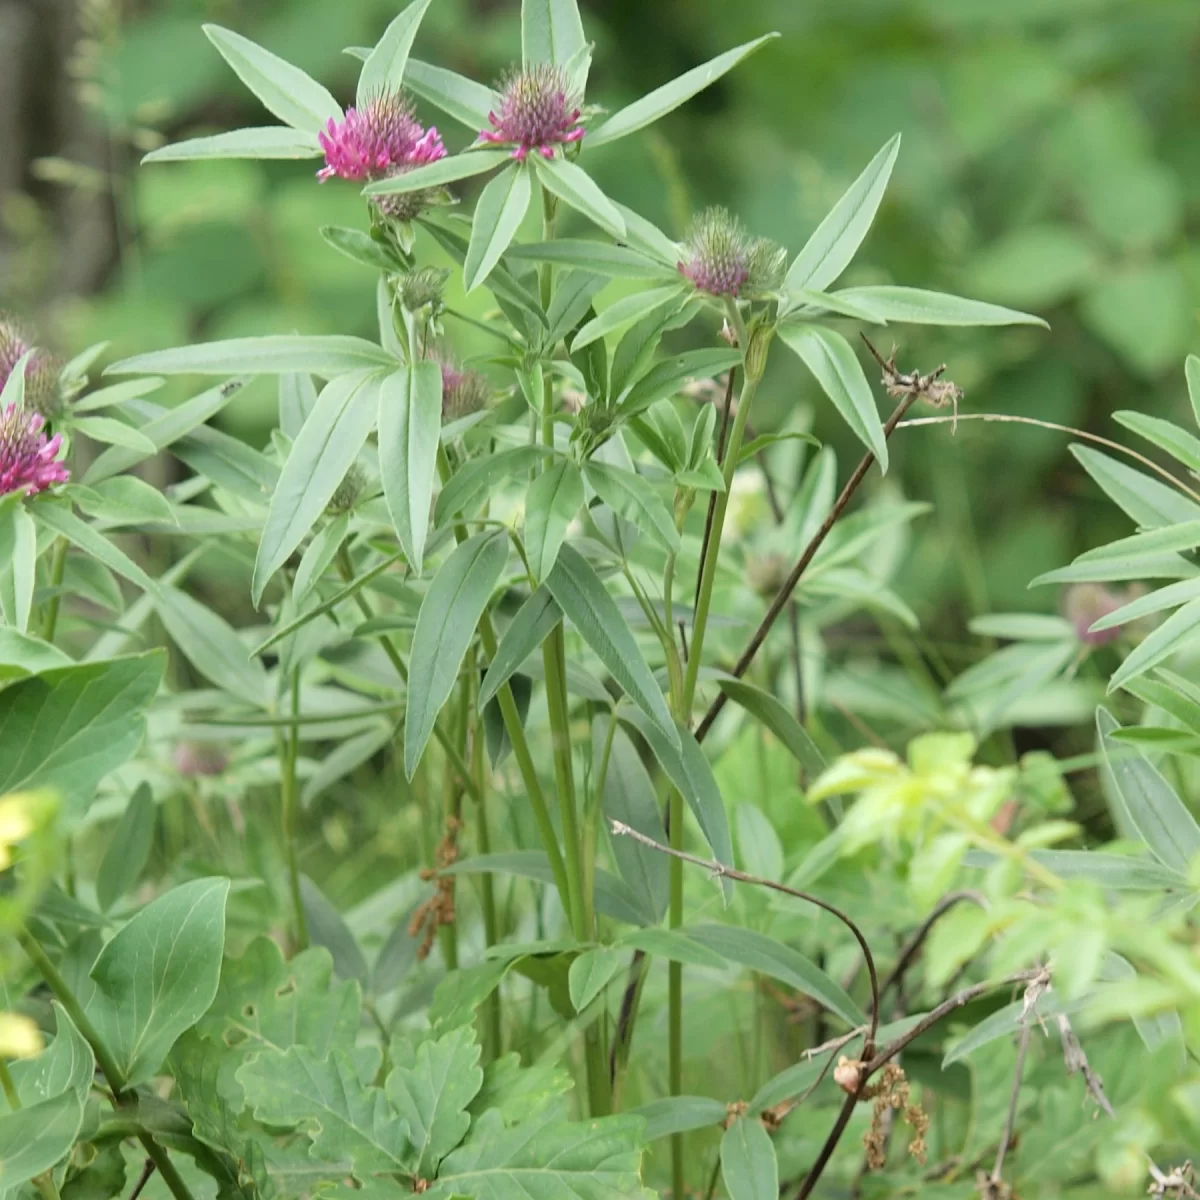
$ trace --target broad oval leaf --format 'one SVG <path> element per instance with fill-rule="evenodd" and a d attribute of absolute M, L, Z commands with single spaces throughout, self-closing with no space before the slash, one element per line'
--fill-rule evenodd
<path fill-rule="evenodd" d="M 678 751 L 679 735 L 654 676 L 615 602 L 592 567 L 583 556 L 568 543 L 563 543 L 553 570 L 547 575 L 546 584 L 562 611 L 622 688 L 647 716 L 669 746 Z"/>
<path fill-rule="evenodd" d="M 598 146 L 633 133 L 658 120 L 719 79 L 745 58 L 779 35 L 770 33 L 725 52 L 699 66 L 688 71 L 617 112 L 595 131 L 584 138 L 589 147 Z"/>
<path fill-rule="evenodd" d="M 600 947 L 580 954 L 571 964 L 568 975 L 569 993 L 572 1004 L 577 1012 L 582 1012 L 605 988 L 626 964 L 627 955 L 612 947 Z"/>
<path fill-rule="evenodd" d="M 227 879 L 199 879 L 172 889 L 141 910 L 103 949 L 89 973 L 96 989 L 85 1009 L 122 1074 L 118 1086 L 130 1087 L 145 1083 L 157 1073 L 175 1041 L 204 1015 L 216 996 L 224 947 Z"/>
<path fill-rule="evenodd" d="M 440 364 L 430 361 L 420 361 L 387 376 L 380 384 L 378 420 L 379 463 L 386 504 L 401 546 L 417 574 L 421 573 L 437 466 L 437 455 L 441 430 L 443 384 Z"/>
<path fill-rule="evenodd" d="M 15 1196 L 20 1185 L 50 1170 L 70 1153 L 83 1122 L 84 1108 L 79 1096 L 73 1091 L 67 1091 L 55 1097 L 0 1115 L 0 1190 Z"/>
<path fill-rule="evenodd" d="M 850 263 L 870 228 L 887 187 L 900 146 L 901 136 L 896 133 L 877 154 L 816 229 L 790 266 L 783 287 L 791 299 L 805 300 L 795 294 L 802 291 L 820 292 L 836 280 Z"/>
<path fill-rule="evenodd" d="M 754 1116 L 742 1116 L 735 1120 L 724 1133 L 720 1147 L 720 1158 L 722 1175 L 730 1200 L 777 1200 L 779 1193 L 778 1166 L 774 1146 L 760 1119 Z"/>
<path fill-rule="evenodd" d="M 510 245 L 527 211 L 532 193 L 530 171 L 522 164 L 512 163 L 486 185 L 477 203 L 464 265 L 464 287 L 468 293 L 484 282 Z"/>
<path fill-rule="evenodd" d="M 273 335 L 261 337 L 239 338 L 156 351 L 119 361 L 106 369 L 105 374 L 227 374 L 266 375 L 305 372 L 329 379 L 341 374 L 364 369 L 395 366 L 395 360 L 378 345 L 360 338 L 341 335 L 318 336 Z"/>
<path fill-rule="evenodd" d="M 317 134 L 331 121 L 338 122 L 345 116 L 340 106 L 327 90 L 301 70 L 235 32 L 212 24 L 203 26 L 205 34 L 243 82 L 275 116 L 294 128 Z"/>
<path fill-rule="evenodd" d="M 834 293 L 835 298 L 862 305 L 874 312 L 884 321 L 945 326 L 982 326 L 1033 325 L 1050 328 L 1042 318 L 1005 307 L 937 292 L 900 286 L 883 285 L 850 288 Z"/>
<path fill-rule="evenodd" d="M 779 327 L 779 336 L 804 362 L 852 430 L 875 456 L 885 473 L 888 465 L 887 444 L 873 394 L 851 345 L 841 335 L 817 325 L 785 324 Z"/>
<path fill-rule="evenodd" d="M 252 585 L 252 597 L 256 607 L 269 580 L 295 551 L 326 508 L 365 444 L 378 416 L 379 378 L 364 371 L 340 375 L 327 384 L 295 441 L 276 485 L 259 545 Z"/>
<path fill-rule="evenodd" d="M 413 778 L 439 713 L 457 682 L 459 670 L 483 612 L 508 559 L 507 534 L 503 531 L 490 531 L 472 536 L 457 546 L 436 574 L 422 602 L 413 637 L 404 735 L 406 776 Z"/>
<path fill-rule="evenodd" d="M 146 154 L 142 160 L 143 164 L 158 162 L 217 159 L 299 159 L 320 157 L 323 152 L 313 134 L 283 126 L 238 129 L 215 135 L 189 139 L 160 147 Z"/>
<path fill-rule="evenodd" d="M 396 93 L 404 81 L 405 70 L 412 43 L 431 0 L 413 0 L 389 25 L 363 65 L 357 87 L 356 99 L 360 108 L 368 103 L 374 96 Z"/>

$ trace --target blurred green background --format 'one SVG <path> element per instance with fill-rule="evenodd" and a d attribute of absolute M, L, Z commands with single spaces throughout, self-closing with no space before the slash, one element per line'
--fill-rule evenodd
<path fill-rule="evenodd" d="M 1196 0 L 839 0 L 584 0 L 585 22 L 598 47 L 590 94 L 613 108 L 725 48 L 773 28 L 784 36 L 660 126 L 588 158 L 603 187 L 680 237 L 693 210 L 709 202 L 727 203 L 755 230 L 797 249 L 835 198 L 895 130 L 905 138 L 890 192 L 847 283 L 892 281 L 949 290 L 1042 313 L 1053 330 L 880 331 L 899 339 L 901 366 L 950 365 L 949 375 L 967 390 L 965 410 L 1023 414 L 1119 437 L 1110 412 L 1125 407 L 1185 418 L 1184 354 L 1200 347 L 1200 257 L 1189 235 L 1200 215 L 1200 10 Z M 363 225 L 363 205 L 352 186 L 315 184 L 312 164 L 208 163 L 136 168 L 141 153 L 165 139 L 264 121 L 264 115 L 201 34 L 202 20 L 233 27 L 306 68 L 348 101 L 357 65 L 341 48 L 373 41 L 400 3 L 389 0 L 0 0 L 0 237 L 0 304 L 33 320 L 64 353 L 109 338 L 113 357 L 194 339 L 296 330 L 370 333 L 374 319 L 369 272 L 325 245 L 320 224 Z M 899 433 L 894 471 L 912 496 L 936 502 L 936 514 L 922 519 L 898 587 L 941 640 L 962 643 L 965 618 L 979 612 L 1057 606 L 1054 589 L 1026 590 L 1031 577 L 1128 528 L 1069 456 L 1064 434 L 978 422 Z M 518 0 L 435 0 L 421 32 L 416 53 L 479 79 L 496 79 L 519 49 Z M 791 356 L 777 354 L 758 421 L 766 426 L 811 406 L 817 432 L 843 450 L 843 475 L 856 450 Z M 240 434 L 261 443 L 274 413 L 272 389 L 260 383 L 226 420 Z"/>

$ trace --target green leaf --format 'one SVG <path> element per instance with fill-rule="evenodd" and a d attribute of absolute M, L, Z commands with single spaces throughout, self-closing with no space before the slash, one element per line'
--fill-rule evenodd
<path fill-rule="evenodd" d="M 306 809 L 327 789 L 353 772 L 394 740 L 395 731 L 391 722 L 387 720 L 370 722 L 365 731 L 339 742 L 333 750 L 323 756 L 317 768 L 305 781 L 300 794 L 300 805 Z"/>
<path fill-rule="evenodd" d="M 623 711 L 620 718 L 636 728 L 644 737 L 669 778 L 691 809 L 715 859 L 722 864 L 733 867 L 734 857 L 727 811 L 710 764 L 695 737 L 680 725 L 676 727 L 678 745 L 672 745 L 663 735 L 660 729 L 638 712 Z M 726 904 L 732 893 L 732 885 L 728 879 L 722 877 L 719 882 Z"/>
<path fill-rule="evenodd" d="M 477 202 L 470 240 L 464 264 L 464 287 L 468 293 L 485 281 L 513 240 L 527 211 L 532 193 L 529 170 L 521 164 L 512 163 L 487 184 Z"/>
<path fill-rule="evenodd" d="M 205 1014 L 217 993 L 225 935 L 225 905 L 230 883 L 226 879 L 199 879 L 172 889 L 141 910 L 102 950 L 89 974 L 96 987 L 86 1009 L 121 1073 L 120 1087 L 132 1087 L 149 1081 L 158 1071 L 175 1041 Z"/>
<path fill-rule="evenodd" d="M 1030 613 L 1006 613 L 1002 614 L 988 614 L 973 618 L 968 623 L 969 631 L 981 637 L 996 638 L 1018 641 L 1060 641 L 1073 636 L 1073 626 L 1064 617 Z"/>
<path fill-rule="evenodd" d="M 687 927 L 688 936 L 715 951 L 730 962 L 738 963 L 786 983 L 805 995 L 810 996 L 854 1028 L 866 1023 L 866 1016 L 844 989 L 806 957 L 785 944 L 751 929 L 715 924 L 700 924 Z"/>
<path fill-rule="evenodd" d="M 41 673 L 49 669 L 73 665 L 72 659 L 52 645 L 32 636 L 24 634 L 13 628 L 0 625 L 0 681 L 6 682 L 11 679 L 22 678 Z"/>
<path fill-rule="evenodd" d="M 76 517 L 67 509 L 51 505 L 39 505 L 36 512 L 37 520 L 44 526 L 52 530 L 118 574 L 134 583 L 152 596 L 158 593 L 158 584 L 151 578 L 130 558 L 88 524 Z"/>
<path fill-rule="evenodd" d="M 1190 579 L 1197 576 L 1197 568 L 1189 561 L 1176 554 L 1150 554 L 1096 561 L 1079 562 L 1044 573 L 1030 581 L 1030 587 L 1053 583 L 1094 582 L 1129 580 L 1143 580 L 1159 578 Z"/>
<path fill-rule="evenodd" d="M 1157 859 L 1170 869 L 1187 875 L 1190 861 L 1200 852 L 1200 826 L 1162 774 L 1136 748 L 1114 745 L 1112 734 L 1121 727 L 1105 708 L 1099 707 L 1096 714 L 1097 727 L 1106 773 L 1112 792 L 1123 806 L 1130 825 L 1139 833 Z"/>
<path fill-rule="evenodd" d="M 1200 472 L 1200 439 L 1171 422 L 1134 411 L 1118 411 L 1113 413 L 1114 419 L 1168 453 L 1194 473 Z"/>
<path fill-rule="evenodd" d="M 121 898 L 129 893 L 140 877 L 148 859 L 153 840 L 156 822 L 156 807 L 149 786 L 144 782 L 138 786 L 126 807 L 121 819 L 113 833 L 97 873 L 96 882 L 97 901 L 102 911 L 107 912 Z"/>
<path fill-rule="evenodd" d="M 84 1109 L 79 1097 L 71 1090 L 58 1096 L 0 1116 L 0 1191 L 13 1194 L 20 1185 L 49 1170 L 69 1154 L 83 1123 Z"/>
<path fill-rule="evenodd" d="M 386 1093 L 398 1112 L 407 1122 L 409 1138 L 418 1156 L 414 1172 L 420 1178 L 433 1178 L 442 1159 L 462 1141 L 470 1125 L 467 1109 L 483 1084 L 483 1072 L 479 1065 L 481 1050 L 471 1026 L 465 1025 L 435 1040 L 422 1042 L 410 1064 L 398 1063 L 386 1081 Z"/>
<path fill-rule="evenodd" d="M 342 980 L 355 980 L 365 987 L 369 979 L 369 970 L 361 950 L 341 915 L 317 886 L 307 875 L 300 875 L 301 897 L 312 943 L 326 949 L 332 957 L 334 973 Z"/>
<path fill-rule="evenodd" d="M 678 263 L 680 259 L 680 247 L 654 224 L 633 210 L 618 202 L 614 202 L 626 225 L 628 242 L 631 247 L 659 261 L 670 270 L 678 272 Z"/>
<path fill-rule="evenodd" d="M 595 147 L 631 134 L 660 119 L 715 82 L 745 58 L 779 34 L 771 33 L 736 47 L 681 75 L 617 112 L 595 131 L 589 133 L 585 140 L 589 147 Z"/>
<path fill-rule="evenodd" d="M 71 428 L 97 442 L 125 447 L 149 456 L 155 452 L 154 443 L 136 429 L 122 421 L 111 417 L 95 417 L 86 416 L 71 419 Z"/>
<path fill-rule="evenodd" d="M 11 583 L 13 611 L 6 614 L 20 633 L 28 628 L 36 582 L 38 549 L 36 523 L 24 505 L 20 493 L 11 493 L 6 521 L 4 508 L 0 506 L 0 563 L 7 563 L 7 574 Z"/>
<path fill-rule="evenodd" d="M 523 65 L 528 67 L 538 63 L 547 63 L 563 66 L 586 45 L 581 18 L 575 0 L 522 0 L 521 11 L 522 57 Z"/>
<path fill-rule="evenodd" d="M 443 68 L 431 65 L 416 59 L 410 59 L 407 65 L 405 86 L 419 97 L 428 101 L 476 133 L 489 127 L 488 117 L 489 111 L 495 110 L 499 102 L 499 96 L 488 87 Z"/>
<path fill-rule="evenodd" d="M 1188 356 L 1185 362 L 1185 373 L 1190 402 L 1197 425 L 1200 425 L 1200 357 L 1193 354 Z"/>
<path fill-rule="evenodd" d="M 80 508 L 88 514 L 111 524 L 122 524 L 160 522 L 178 527 L 179 521 L 171 504 L 161 491 L 135 476 L 119 476 L 99 481 L 95 486 L 72 492 Z"/>
<path fill-rule="evenodd" d="M 570 524 L 582 507 L 584 500 L 582 477 L 574 461 L 562 458 L 553 462 L 533 482 L 526 497 L 524 541 L 530 569 L 535 580 L 542 581 L 553 568 Z"/>
<path fill-rule="evenodd" d="M 436 574 L 422 602 L 413 637 L 404 737 L 406 776 L 413 778 L 439 713 L 453 691 L 464 656 L 508 558 L 507 534 L 502 531 L 488 531 L 471 536 L 454 550 Z"/>
<path fill-rule="evenodd" d="M 614 732 L 602 798 L 604 814 L 608 820 L 617 820 L 658 841 L 665 837 L 662 815 L 652 781 L 636 750 L 623 729 L 618 727 Z M 666 856 L 628 837 L 614 836 L 609 840 L 619 875 L 640 898 L 647 910 L 659 921 L 666 913 L 669 896 L 669 864 Z M 601 724 L 613 718 L 606 715 L 596 717 L 593 729 L 593 745 L 598 748 L 604 745 L 604 729 Z"/>
<path fill-rule="evenodd" d="M 259 545 L 252 584 L 252 598 L 257 608 L 268 582 L 302 542 L 325 509 L 358 456 L 377 420 L 379 378 L 366 372 L 355 372 L 336 377 L 323 389 L 317 403 L 293 445 L 276 485 Z"/>
<path fill-rule="evenodd" d="M 710 969 L 724 970 L 728 966 L 723 956 L 687 936 L 686 931 L 656 928 L 629 931 L 621 936 L 615 943 L 623 948 L 639 949 L 648 955 Z M 665 856 L 658 854 L 659 859 L 663 860 Z"/>
<path fill-rule="evenodd" d="M 1200 544 L 1200 520 L 1192 520 L 1135 534 L 1087 551 L 1076 559 L 1074 563 L 1092 563 L 1193 549 Z"/>
<path fill-rule="evenodd" d="M 223 690 L 257 708 L 268 706 L 268 682 L 266 673 L 259 661 L 250 657 L 250 652 L 237 633 L 222 617 L 181 590 L 168 586 L 160 589 L 155 608 L 168 634 L 199 674 Z"/>
<path fill-rule="evenodd" d="M 699 310 L 699 302 L 680 292 L 634 323 L 620 338 L 614 351 L 610 373 L 609 396 L 613 399 L 619 399 L 646 374 L 653 364 L 655 353 L 663 336 L 667 331 L 681 327 Z"/>
<path fill-rule="evenodd" d="M 641 1185 L 640 1174 L 642 1120 L 630 1115 L 604 1117 L 581 1123 L 563 1121 L 552 1107 L 506 1131 L 500 1114 L 493 1110 L 475 1122 L 465 1142 L 444 1160 L 437 1181 L 426 1194 L 430 1200 L 446 1200 L 466 1196 L 498 1200 L 530 1200 L 531 1196 L 553 1200 L 651 1200 L 652 1194 Z"/>
<path fill-rule="evenodd" d="M 236 1074 L 256 1118 L 267 1125 L 299 1129 L 311 1138 L 311 1158 L 331 1165 L 330 1175 L 352 1173 L 360 1179 L 374 1172 L 410 1172 L 411 1160 L 406 1123 L 394 1110 L 382 1090 L 362 1084 L 350 1053 L 339 1048 L 320 1058 L 305 1046 L 293 1045 L 286 1053 L 266 1052 L 243 1065 Z"/>
<path fill-rule="evenodd" d="M 675 395 L 688 383 L 696 379 L 711 378 L 740 364 L 739 351 L 722 349 L 706 349 L 693 351 L 658 362 L 637 382 L 621 402 L 619 411 L 623 416 L 632 417 L 647 409 L 660 400 Z"/>
<path fill-rule="evenodd" d="M 438 362 L 417 362 L 384 378 L 379 389 L 378 431 L 380 472 L 387 506 L 402 549 L 417 575 L 421 573 L 435 479 L 442 412 L 442 374 Z"/>
<path fill-rule="evenodd" d="M 586 172 L 576 164 L 563 158 L 544 159 L 540 154 L 531 158 L 536 173 L 543 187 L 617 239 L 624 240 L 626 236 L 625 223 L 615 206 Z"/>
<path fill-rule="evenodd" d="M 944 326 L 974 326 L 1035 325 L 1048 328 L 1047 323 L 1041 318 L 1004 307 L 942 293 L 906 287 L 884 285 L 849 288 L 834 294 L 835 298 L 864 305 L 875 312 L 883 321 Z"/>
<path fill-rule="evenodd" d="M 1200 599 L 1194 599 L 1182 606 L 1135 647 L 1113 675 L 1107 689 L 1109 693 L 1136 678 L 1195 641 L 1195 632 L 1200 623 Z"/>
<path fill-rule="evenodd" d="M 165 658 L 161 650 L 142 655 L 45 670 L 38 676 L 13 683 L 0 692 L 0 742 L 7 750 L 0 758 L 0 794 L 44 788 L 58 792 L 76 810 L 89 803 L 100 781 L 134 754 L 143 739 L 146 712 L 162 680 Z"/>
<path fill-rule="evenodd" d="M 1085 879 L 1107 890 L 1164 892 L 1187 886 L 1184 877 L 1150 857 L 1135 857 L 1107 852 L 1035 850 L 1030 853 L 1032 859 L 1064 880 Z M 985 852 L 972 851 L 964 857 L 964 866 L 989 867 L 998 861 L 995 855 Z"/>
<path fill-rule="evenodd" d="M 564 543 L 545 583 L 562 611 L 622 688 L 647 716 L 671 748 L 678 750 L 679 736 L 657 683 L 617 605 L 590 564 L 570 543 Z"/>
<path fill-rule="evenodd" d="M 523 603 L 499 642 L 494 656 L 481 684 L 478 702 L 481 710 L 492 701 L 501 688 L 540 646 L 562 619 L 562 612 L 547 587 L 543 584 Z"/>
<path fill-rule="evenodd" d="M 320 230 L 321 236 L 327 244 L 351 260 L 379 271 L 396 272 L 402 268 L 396 257 L 378 241 L 363 231 L 336 226 L 322 226 Z M 398 356 L 402 354 L 402 347 L 391 350 Z"/>
<path fill-rule="evenodd" d="M 640 528 L 650 530 L 669 551 L 677 551 L 681 543 L 670 510 L 651 485 L 634 472 L 592 459 L 584 465 L 584 477 L 599 497 L 615 511 Z"/>
<path fill-rule="evenodd" d="M 668 1096 L 631 1110 L 632 1114 L 639 1116 L 646 1122 L 644 1139 L 648 1144 L 675 1133 L 684 1133 L 723 1123 L 728 1114 L 727 1106 L 718 1100 L 700 1096 Z"/>
<path fill-rule="evenodd" d="M 395 368 L 395 360 L 378 345 L 360 338 L 341 335 L 317 336 L 272 335 L 260 337 L 239 338 L 156 351 L 119 361 L 106 369 L 105 375 L 146 374 L 275 375 L 304 372 L 330 379 L 343 373 L 381 367 Z"/>
<path fill-rule="evenodd" d="M 581 953 L 571 964 L 568 977 L 571 1002 L 577 1012 L 581 1012 L 598 996 L 625 965 L 626 955 L 614 947 L 602 947 Z"/>
<path fill-rule="evenodd" d="M 820 326 L 785 324 L 779 327 L 779 336 L 804 362 L 852 430 L 875 456 L 885 473 L 888 465 L 887 444 L 872 392 L 852 347 L 841 335 Z"/>
<path fill-rule="evenodd" d="M 405 69 L 413 41 L 431 0 L 413 0 L 390 24 L 364 64 L 358 81 L 356 97 L 360 109 L 377 95 L 388 95 L 399 91 L 404 80 Z"/>
<path fill-rule="evenodd" d="M 242 81 L 260 100 L 271 113 L 294 128 L 316 134 L 324 129 L 328 121 L 340 121 L 344 115 L 342 109 L 326 89 L 301 70 L 238 34 L 213 24 L 204 25 L 204 32 Z"/>
<path fill-rule="evenodd" d="M 443 186 L 448 183 L 479 175 L 506 162 L 511 163 L 511 154 L 502 150 L 473 150 L 451 157 L 444 158 L 396 176 L 369 184 L 364 190 L 364 194 L 370 196 L 384 196 L 402 194 L 412 191 Z"/>
<path fill-rule="evenodd" d="M 470 514 L 476 505 L 488 497 L 502 481 L 526 476 L 542 459 L 544 452 L 542 447 L 525 444 L 485 455 L 462 465 L 447 482 L 439 494 L 434 511 L 435 523 L 440 526 L 459 514 Z"/>
<path fill-rule="evenodd" d="M 282 126 L 271 126 L 239 129 L 215 135 L 189 139 L 160 147 L 146 154 L 142 160 L 143 164 L 173 161 L 221 159 L 302 159 L 322 156 L 323 152 L 313 134 Z"/>
<path fill-rule="evenodd" d="M 68 1092 L 73 1093 L 81 1104 L 85 1104 L 92 1086 L 95 1072 L 95 1061 L 91 1047 L 78 1030 L 65 1010 L 55 1000 L 53 1004 L 56 1034 L 54 1040 L 43 1052 L 31 1059 L 12 1060 L 8 1066 L 22 1106 L 26 1107 Z"/>
<path fill-rule="evenodd" d="M 299 607 L 333 561 L 347 536 L 349 528 L 349 514 L 342 512 L 314 535 L 304 552 L 294 578 L 292 595 L 294 606 Z"/>
<path fill-rule="evenodd" d="M 1200 693 L 1185 680 L 1166 670 L 1159 672 L 1160 679 L 1152 680 L 1142 678 L 1126 685 L 1126 689 L 1149 705 L 1160 708 L 1178 720 L 1188 730 L 1200 736 Z"/>
<path fill-rule="evenodd" d="M 900 147 L 900 134 L 896 134 L 882 148 L 816 229 L 790 266 L 784 282 L 784 289 L 792 300 L 801 289 L 820 293 L 839 277 L 852 260 L 870 228 L 887 187 Z"/>
<path fill-rule="evenodd" d="M 566 238 L 548 242 L 513 245 L 507 249 L 507 257 L 518 261 L 527 260 L 583 269 L 605 277 L 628 279 L 679 280 L 678 271 L 654 260 L 635 250 L 602 242 Z"/>
<path fill-rule="evenodd" d="M 598 315 L 584 325 L 575 336 L 571 344 L 572 354 L 612 331 L 649 314 L 666 302 L 682 294 L 678 284 L 666 286 L 639 291 L 623 297 L 607 307 Z"/>
<path fill-rule="evenodd" d="M 779 1194 L 778 1166 L 774 1146 L 760 1119 L 752 1116 L 741 1116 L 725 1131 L 720 1144 L 720 1159 L 723 1178 L 730 1200 L 777 1200 Z"/>
<path fill-rule="evenodd" d="M 1150 528 L 1200 519 L 1200 506 L 1170 487 L 1090 447 L 1072 444 L 1069 450 L 1100 487 L 1139 527 Z"/>
<path fill-rule="evenodd" d="M 410 931 L 412 920 L 417 911 L 417 904 L 400 915 L 376 957 L 372 970 L 371 992 L 378 997 L 388 996 L 403 982 L 417 962 L 421 939 Z"/>
<path fill-rule="evenodd" d="M 765 690 L 743 680 L 722 676 L 717 679 L 718 685 L 730 698 L 753 716 L 779 739 L 799 763 L 810 778 L 814 778 L 826 769 L 827 764 L 820 750 L 794 716 L 781 702 Z"/>

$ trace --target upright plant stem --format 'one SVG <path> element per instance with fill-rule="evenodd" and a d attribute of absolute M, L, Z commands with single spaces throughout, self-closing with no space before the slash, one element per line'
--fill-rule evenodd
<path fill-rule="evenodd" d="M 60 537 L 55 540 L 52 557 L 50 585 L 52 594 L 47 604 L 42 630 L 42 639 L 47 642 L 53 642 L 60 610 L 61 593 L 60 589 L 63 581 L 68 547 L 68 543 L 65 538 Z"/>
<path fill-rule="evenodd" d="M 85 1040 L 90 1044 L 97 1062 L 111 1089 L 114 1101 L 119 1107 L 130 1103 L 130 1097 L 125 1093 L 122 1072 L 73 992 L 36 939 L 26 930 L 21 930 L 17 936 L 20 945 Z M 163 1147 L 146 1130 L 139 1130 L 137 1135 L 148 1157 L 152 1160 L 175 1200 L 193 1200 L 190 1191 Z"/>
<path fill-rule="evenodd" d="M 287 863 L 290 895 L 293 913 L 295 946 L 298 952 L 309 946 L 309 938 L 301 891 L 298 855 L 296 766 L 298 754 L 299 726 L 294 724 L 288 731 L 280 730 L 277 735 L 277 743 L 280 760 L 281 825 Z M 299 712 L 299 670 L 295 669 L 292 676 L 291 693 L 291 709 L 293 717 Z"/>
<path fill-rule="evenodd" d="M 484 753 L 483 729 L 476 704 L 473 708 L 472 742 L 471 746 L 472 764 L 478 789 L 476 809 L 476 831 L 478 852 L 482 855 L 491 853 L 491 847 Z M 500 990 L 495 988 L 484 1003 L 484 1028 L 487 1039 L 486 1054 L 489 1061 L 498 1058 L 503 1052 L 503 1029 Z M 500 942 L 493 877 L 488 871 L 480 874 L 480 894 L 486 945 L 491 948 Z"/>

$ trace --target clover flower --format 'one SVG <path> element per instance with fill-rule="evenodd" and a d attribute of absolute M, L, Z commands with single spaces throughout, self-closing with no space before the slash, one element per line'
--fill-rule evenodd
<path fill-rule="evenodd" d="M 397 92 L 373 97 L 361 109 L 349 108 L 340 122 L 330 118 L 325 127 L 318 135 L 318 141 L 325 154 L 326 165 L 318 173 L 318 179 L 324 181 L 335 176 L 352 181 L 378 180 L 403 170 L 435 161 L 445 156 L 446 152 L 436 127 L 426 129 L 415 119 L 411 102 L 404 94 Z"/>
<path fill-rule="evenodd" d="M 781 279 L 787 253 L 766 239 L 752 238 L 737 219 L 724 208 L 714 207 L 704 211 L 696 218 L 684 246 L 684 256 L 677 264 L 678 271 L 700 290 L 715 296 L 737 297 L 744 289 L 759 291 L 777 286 Z"/>
<path fill-rule="evenodd" d="M 9 404 L 0 414 L 0 495 L 20 492 L 32 496 L 54 485 L 68 480 L 69 474 L 66 465 L 56 460 L 63 439 L 57 434 L 48 439 L 44 431 L 44 419 L 39 413 L 18 409 L 15 404 Z"/>
<path fill-rule="evenodd" d="M 21 325 L 11 317 L 0 315 L 0 391 L 5 386 L 13 370 L 24 355 L 33 352 L 25 365 L 24 402 L 26 407 L 48 419 L 56 416 L 62 409 L 62 392 L 60 384 L 60 364 L 52 355 L 35 347 Z"/>
<path fill-rule="evenodd" d="M 173 756 L 174 765 L 179 774 L 186 777 L 210 777 L 220 775 L 225 771 L 229 764 L 228 756 L 220 746 L 204 742 L 181 742 L 175 746 Z"/>
<path fill-rule="evenodd" d="M 483 409 L 491 396 L 492 388 L 489 380 L 480 372 L 460 368 L 451 362 L 443 360 L 441 366 L 443 387 L 442 398 L 442 408 L 443 420 L 452 421 L 460 419 Z"/>
<path fill-rule="evenodd" d="M 1119 594 L 1098 584 L 1083 583 L 1074 585 L 1067 589 L 1064 599 L 1064 609 L 1067 620 L 1073 625 L 1076 636 L 1082 643 L 1091 646 L 1105 645 L 1117 639 L 1123 631 L 1122 626 L 1114 626 L 1107 629 L 1092 632 L 1090 627 L 1096 622 L 1122 607 L 1137 595 L 1132 588 L 1129 592 Z"/>
<path fill-rule="evenodd" d="M 493 129 L 480 131 L 479 139 L 490 144 L 514 144 L 512 157 L 522 162 L 534 149 L 546 159 L 553 158 L 555 146 L 579 141 L 586 131 L 579 123 L 581 110 L 573 94 L 565 72 L 560 68 L 545 63 L 511 73 L 503 85 L 498 112 L 489 112 L 488 117 Z"/>

